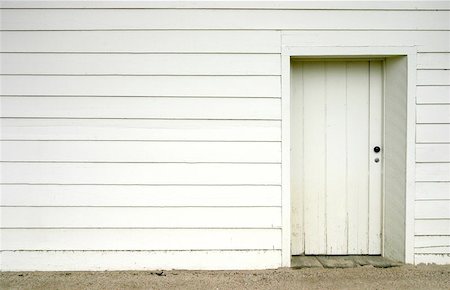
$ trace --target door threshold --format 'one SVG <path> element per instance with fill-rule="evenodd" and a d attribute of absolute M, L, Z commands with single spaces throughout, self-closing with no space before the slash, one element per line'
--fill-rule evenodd
<path fill-rule="evenodd" d="M 317 256 L 311 255 L 306 256 L 302 255 L 291 256 L 291 267 L 296 269 L 309 268 L 353 268 L 363 266 L 371 266 L 379 268 L 385 268 L 401 266 L 403 264 L 386 258 L 381 256 L 365 255 L 332 256 L 318 255 Z"/>

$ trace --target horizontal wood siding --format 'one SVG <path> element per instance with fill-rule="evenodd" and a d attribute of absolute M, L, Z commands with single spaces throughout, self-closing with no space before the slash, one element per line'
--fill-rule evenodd
<path fill-rule="evenodd" d="M 442 199 L 446 199 L 450 200 L 450 182 L 429 183 L 427 182 L 417 182 L 416 185 L 416 200 L 432 200 L 436 199 L 438 200 Z"/>
<path fill-rule="evenodd" d="M 416 192 L 415 215 L 416 219 L 415 232 L 415 263 L 436 263 L 441 264 L 450 263 L 450 104 L 450 76 L 449 72 L 450 64 L 450 46 L 445 52 L 437 53 L 418 53 L 417 85 L 416 128 Z"/>
<path fill-rule="evenodd" d="M 92 251 L 125 251 L 135 250 L 164 251 L 177 250 L 181 251 L 229 250 L 281 250 L 281 240 L 280 229 L 180 229 L 101 229 L 84 229 L 1 229 L 2 247 L 6 250 L 34 250 L 43 251 L 47 250 L 70 251 L 81 251 L 85 250 Z M 133 237 L 132 241 L 128 237 Z"/>
<path fill-rule="evenodd" d="M 2 207 L 2 228 L 121 228 L 279 228 L 281 224 L 281 207 L 275 207 L 189 207 L 90 207 Z"/>
<path fill-rule="evenodd" d="M 212 185 L 219 184 L 242 185 L 258 185 L 262 184 L 281 185 L 281 164 L 227 163 L 214 163 L 210 164 L 200 163 L 60 163 L 50 162 L 44 163 L 26 162 L 2 162 L 0 166 L 2 173 L 2 183 L 7 184 L 151 184 L 155 185 L 162 184 L 191 184 Z"/>
<path fill-rule="evenodd" d="M 450 229 L 449 203 L 450 199 L 450 78 L 449 11 L 442 5 L 370 4 L 356 3 L 327 7 L 317 3 L 283 4 L 189 4 L 185 7 L 176 7 L 171 4 L 152 4 L 164 9 L 120 9 L 120 5 L 142 7 L 148 4 L 98 3 L 95 9 L 69 9 L 79 4 L 71 2 L 54 3 L 59 9 L 1 9 L 0 123 L 2 240 L 0 256 L 4 270 L 106 270 L 171 268 L 194 269 L 241 269 L 274 268 L 281 266 L 281 46 L 415 46 L 417 50 L 416 160 L 417 164 L 415 244 L 415 262 L 448 262 Z M 3 8 L 13 5 L 28 8 L 42 4 L 2 4 Z"/>
<path fill-rule="evenodd" d="M 102 142 L 90 141 L 30 141 L 26 142 L 18 141 L 0 141 L 0 145 L 4 156 L 3 161 L 24 162 L 121 162 L 156 163 L 184 163 L 188 162 L 205 163 L 224 163 L 228 162 L 243 163 L 281 163 L 281 144 L 277 142 L 161 142 L 129 141 L 106 141 Z"/>
<path fill-rule="evenodd" d="M 141 206 L 168 207 L 204 207 L 227 206 L 231 207 L 238 206 L 281 206 L 281 186 L 277 185 L 270 186 L 264 185 L 176 185 L 130 185 L 126 186 L 114 185 L 55 185 L 3 184 L 0 189 L 2 193 L 1 206 L 32 206 L 73 207 L 94 206 L 101 207 L 116 206 L 137 207 Z"/>
<path fill-rule="evenodd" d="M 42 11 L 33 9 L 16 11 L 12 10 L 5 14 L 3 30 L 100 30 L 117 29 L 121 30 L 172 29 L 190 30 L 195 29 L 273 29 L 297 29 L 314 30 L 321 29 L 344 30 L 348 29 L 373 30 L 377 29 L 398 30 L 445 30 L 450 28 L 448 21 L 450 11 L 367 11 L 362 10 L 357 13 L 350 10 L 291 10 L 285 9 L 281 10 L 273 9 L 269 10 L 215 9 L 192 9 L 188 10 L 176 9 L 157 10 L 153 9 L 129 10 L 103 9 L 97 10 L 93 14 L 92 10 L 84 9 L 63 10 L 55 9 Z M 176 19 L 176 21 L 167 21 L 167 19 Z"/>
<path fill-rule="evenodd" d="M 215 269 L 219 270 L 242 269 L 260 269 L 275 268 L 279 267 L 281 251 L 277 250 L 236 250 L 196 251 L 190 250 L 184 251 L 180 250 L 174 251 L 140 251 L 6 251 L 0 252 L 0 256 L 3 265 L 8 267 L 8 270 L 15 271 L 32 271 L 38 269 L 45 271 L 77 271 L 94 270 L 99 271 L 110 270 L 138 270 L 173 269 L 195 269 L 204 270 Z"/>
<path fill-rule="evenodd" d="M 249 141 L 258 142 L 262 141 L 281 142 L 281 121 L 239 120 L 173 120 L 117 119 L 64 119 L 6 118 L 1 121 L 2 131 L 1 140 L 85 140 L 106 141 L 110 140 L 135 141 L 222 141 Z"/>
<path fill-rule="evenodd" d="M 280 76 L 274 76 L 98 76 L 94 77 L 76 76 L 9 76 L 0 76 L 2 84 L 2 94 L 8 96 L 46 95 L 53 96 L 147 96 L 161 97 L 165 96 L 230 97 L 280 97 Z M 28 86 L 22 86 L 25 82 Z"/>
<path fill-rule="evenodd" d="M 1 48 L 2 52 L 73 52 L 118 53 L 277 53 L 281 52 L 280 39 L 280 33 L 276 31 L 209 31 L 205 30 L 199 31 L 179 31 L 175 30 L 153 31 L 129 31 L 4 31 L 0 32 L 0 37 L 2 41 Z"/>
<path fill-rule="evenodd" d="M 280 75 L 280 55 L 276 53 L 270 54 L 165 54 L 85 54 L 57 54 L 10 53 L 2 55 L 1 74 L 54 75 L 178 75 Z"/>
<path fill-rule="evenodd" d="M 158 97 L 152 98 L 136 97 L 37 97 L 2 97 L 2 116 L 12 118 L 58 118 L 99 119 L 105 118 L 113 119 L 218 119 L 281 120 L 281 100 L 276 98 L 267 99 L 261 98 L 193 98 L 184 97 L 180 98 L 164 98 Z"/>
<path fill-rule="evenodd" d="M 450 86 L 418 86 L 417 89 L 416 96 L 416 100 L 418 104 L 450 104 Z"/>

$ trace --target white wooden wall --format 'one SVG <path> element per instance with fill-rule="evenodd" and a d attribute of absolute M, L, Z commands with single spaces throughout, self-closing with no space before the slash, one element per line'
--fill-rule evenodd
<path fill-rule="evenodd" d="M 272 4 L 129 3 L 3 2 L 1 12 L 1 263 L 2 270 L 67 270 L 179 268 L 190 269 L 230 269 L 272 268 L 281 266 L 281 115 L 280 54 L 282 45 L 317 46 L 383 46 L 410 45 L 418 48 L 417 89 L 417 176 L 415 262 L 450 263 L 450 6 L 442 3 L 390 4 L 363 3 L 359 4 L 339 3 L 329 7 L 314 3 Z"/>

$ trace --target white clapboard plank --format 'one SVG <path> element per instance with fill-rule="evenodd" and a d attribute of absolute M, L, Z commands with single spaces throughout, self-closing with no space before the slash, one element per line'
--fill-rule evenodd
<path fill-rule="evenodd" d="M 450 104 L 450 86 L 418 86 L 416 89 L 416 100 L 418 104 L 431 104 L 435 103 L 442 104 Z"/>
<path fill-rule="evenodd" d="M 416 121 L 418 124 L 423 123 L 450 123 L 450 104 L 441 104 L 437 105 L 416 105 Z"/>
<path fill-rule="evenodd" d="M 2 227 L 7 228 L 274 228 L 281 226 L 281 207 L 276 207 L 2 207 Z"/>
<path fill-rule="evenodd" d="M 414 252 L 417 254 L 445 254 L 450 255 L 450 244 L 446 245 L 448 246 L 432 247 L 427 247 L 419 248 L 415 248 Z"/>
<path fill-rule="evenodd" d="M 0 68 L 1 74 L 59 74 L 68 75 L 72 74 L 93 75 L 103 74 L 122 75 L 280 75 L 280 56 L 276 54 L 43 54 L 21 53 L 10 53 L 1 55 L 2 67 Z"/>
<path fill-rule="evenodd" d="M 36 95 L 75 96 L 79 95 L 86 96 L 154 96 L 158 97 L 167 96 L 222 97 L 280 97 L 280 76 L 274 76 L 41 76 L 15 76 L 9 75 L 0 77 L 2 84 L 1 95 Z"/>
<path fill-rule="evenodd" d="M 415 223 L 415 234 L 418 235 L 450 235 L 450 219 L 442 219 L 438 220 L 434 219 L 430 219 L 426 220 L 416 220 Z"/>
<path fill-rule="evenodd" d="M 277 268 L 281 266 L 281 251 L 277 250 L 259 250 L 237 251 L 230 250 L 228 251 L 87 251 L 6 251 L 0 252 L 0 256 L 3 271 L 34 271 L 38 269 L 42 271 L 74 271 L 137 270 L 176 269 L 205 270 L 248 270 L 273 268 Z"/>
<path fill-rule="evenodd" d="M 79 118 L 129 118 L 152 119 L 270 119 L 281 119 L 281 100 L 274 98 L 170 98 L 122 97 L 1 97 L 2 107 L 2 117 Z"/>
<path fill-rule="evenodd" d="M 415 203 L 415 218 L 426 219 L 430 218 L 439 219 L 450 219 L 450 200 L 417 200 Z"/>
<path fill-rule="evenodd" d="M 305 214 L 304 211 L 304 169 L 303 130 L 303 78 L 303 62 L 295 61 L 291 61 L 291 78 L 290 117 L 290 193 L 290 207 L 291 237 L 290 241 L 291 247 L 291 255 L 301 255 L 305 253 L 304 248 L 304 229 L 303 222 Z"/>
<path fill-rule="evenodd" d="M 420 69 L 450 69 L 450 52 L 443 52 L 441 53 L 421 53 L 417 54 L 417 67 Z"/>
<path fill-rule="evenodd" d="M 110 250 L 213 250 L 281 249 L 281 229 L 275 229 L 69 229 L 2 229 L 0 233 L 2 237 L 1 250 L 101 250 L 105 251 Z"/>
<path fill-rule="evenodd" d="M 346 151 L 346 130 L 347 90 L 346 77 L 346 62 L 325 62 L 326 92 L 326 127 L 324 131 L 326 135 L 326 144 L 333 144 L 333 146 L 326 146 L 326 162 L 325 185 L 327 189 L 332 189 L 326 191 L 325 201 L 326 205 L 326 253 L 330 255 L 342 254 L 347 252 L 347 206 L 345 197 L 347 192 L 346 170 L 341 170 L 346 163 L 347 158 Z"/>
<path fill-rule="evenodd" d="M 347 167 L 346 171 L 347 183 L 347 196 L 348 238 L 348 254 L 364 254 L 368 253 L 369 222 L 369 176 L 368 172 L 369 168 L 368 150 L 369 146 L 369 139 L 367 135 L 362 135 L 370 129 L 369 118 L 369 92 L 370 87 L 369 76 L 369 62 L 347 62 L 347 140 Z"/>
<path fill-rule="evenodd" d="M 450 200 L 450 182 L 416 182 L 416 200 L 425 200 L 442 199 L 446 199 Z"/>
<path fill-rule="evenodd" d="M 417 124 L 416 127 L 416 143 L 425 143 L 429 142 L 440 143 L 450 143 L 450 124 Z"/>
<path fill-rule="evenodd" d="M 445 85 L 450 85 L 450 70 L 417 70 L 417 85 L 436 85 L 440 86 Z"/>
<path fill-rule="evenodd" d="M 0 141 L 2 152 L 0 161 L 47 161 L 70 162 L 236 162 L 240 163 L 247 162 L 281 162 L 281 144 L 277 142 L 158 142 L 132 141 L 108 141 L 104 142 L 90 141 L 81 141 L 77 142 L 71 141 Z"/>
<path fill-rule="evenodd" d="M 424 249 L 428 249 L 436 247 L 446 247 L 444 246 L 450 247 L 450 235 L 445 235 L 443 236 L 415 236 L 414 241 L 415 241 L 414 245 L 416 250 L 419 249 L 423 248 Z"/>
<path fill-rule="evenodd" d="M 0 135 L 2 140 L 175 140 L 218 141 L 281 141 L 281 121 L 221 120 L 133 120 L 129 119 L 115 120 L 103 120 L 99 119 L 93 120 L 73 119 L 69 120 L 59 119 L 2 119 Z"/>
<path fill-rule="evenodd" d="M 158 52 L 169 53 L 205 52 L 236 53 L 279 53 L 281 49 L 280 40 L 280 32 L 276 31 L 209 31 L 205 30 L 189 31 L 171 31 L 166 30 L 162 31 L 42 31 L 38 32 L 22 31 L 0 31 L 1 42 L 1 52 L 127 52 L 144 53 Z"/>
<path fill-rule="evenodd" d="M 282 33 L 282 43 L 286 46 L 417 46 L 418 52 L 448 52 L 449 48 L 448 40 L 450 36 L 450 31 L 373 31 L 369 32 L 365 31 L 287 31 Z"/>
<path fill-rule="evenodd" d="M 416 163 L 416 181 L 450 181 L 450 163 Z"/>
<path fill-rule="evenodd" d="M 191 186 L 187 185 L 179 186 L 143 186 L 131 185 L 127 186 L 107 185 L 0 185 L 1 197 L 0 201 L 2 206 L 130 206 L 224 206 L 281 206 L 281 186 Z"/>
<path fill-rule="evenodd" d="M 184 184 L 200 184 L 215 185 L 226 184 L 247 185 L 260 184 L 279 185 L 281 181 L 281 164 L 225 164 L 213 163 L 209 164 L 193 163 L 89 163 L 1 163 L 2 175 L 1 183 L 50 184 L 165 184 L 171 185 Z"/>
<path fill-rule="evenodd" d="M 371 162 L 376 158 L 379 158 L 379 154 L 370 149 L 369 174 L 369 188 L 368 207 L 369 213 L 368 217 L 369 227 L 368 244 L 369 242 L 369 254 L 376 255 L 382 253 L 382 233 L 383 191 L 383 167 L 382 163 Z M 370 61 L 369 70 L 369 131 L 369 148 L 373 148 L 383 143 L 383 64 L 381 61 Z"/>
<path fill-rule="evenodd" d="M 326 199 L 326 168 L 325 164 L 326 156 L 326 139 L 325 134 L 326 130 L 325 115 L 326 94 L 325 81 L 325 66 L 324 62 L 304 62 L 303 67 L 303 136 L 304 168 L 303 172 L 304 188 L 304 208 L 305 212 L 304 223 L 305 249 L 305 254 L 326 254 L 327 249 L 326 244 L 326 221 L 325 217 Z"/>
<path fill-rule="evenodd" d="M 448 254 L 415 254 L 414 256 L 414 260 L 415 264 L 431 264 L 446 265 L 450 264 L 450 253 Z"/>
<path fill-rule="evenodd" d="M 129 9 L 132 8 L 137 9 L 141 8 L 154 9 L 233 9 L 242 10 L 240 9 L 276 10 L 292 10 L 330 10 L 330 3 L 321 1 L 311 2 L 307 1 L 303 2 L 285 1 L 281 2 L 263 1 L 201 1 L 197 2 L 193 1 L 182 3 L 175 1 L 157 1 L 153 2 L 139 1 L 110 1 L 87 2 L 69 1 L 49 1 L 5 1 L 0 3 L 0 8 L 62 8 L 66 9 L 73 8 L 89 8 L 98 9 L 103 8 L 110 9 L 115 8 Z M 357 1 L 353 2 L 339 2 L 334 4 L 332 10 L 398 10 L 402 11 L 419 10 L 447 10 L 450 6 L 444 1 L 430 1 L 416 2 L 413 7 L 410 3 L 404 1 L 386 2 L 381 3 L 364 1 Z"/>
<path fill-rule="evenodd" d="M 438 29 L 442 30 L 450 28 L 448 21 L 450 15 L 449 11 L 392 11 L 384 10 L 374 11 L 360 10 L 356 11 L 342 10 L 299 10 L 223 9 L 162 9 L 70 9 L 66 10 L 52 9 L 43 10 L 22 9 L 18 10 L 6 10 L 3 15 L 4 21 L 3 30 L 76 30 L 109 29 L 343 29 L 395 29 L 424 29 L 429 30 Z M 325 18 L 328 21 L 320 21 Z"/>
<path fill-rule="evenodd" d="M 416 144 L 416 162 L 450 162 L 450 144 Z"/>

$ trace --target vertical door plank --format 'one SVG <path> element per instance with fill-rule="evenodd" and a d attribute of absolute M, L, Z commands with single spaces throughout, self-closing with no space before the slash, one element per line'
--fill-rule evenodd
<path fill-rule="evenodd" d="M 305 254 L 326 254 L 326 250 L 325 199 L 325 125 L 325 66 L 324 62 L 304 62 L 304 83 L 304 163 L 304 177 L 305 207 Z"/>
<path fill-rule="evenodd" d="M 326 224 L 327 254 L 332 255 L 346 254 L 347 250 L 347 224 L 346 185 L 346 107 L 346 62 L 326 62 L 326 95 L 327 99 L 326 108 L 326 138 Z"/>
<path fill-rule="evenodd" d="M 347 62 L 347 153 L 347 160 L 348 164 L 347 173 L 347 180 L 348 222 L 348 254 L 363 254 L 368 252 L 368 180 L 369 170 L 368 157 L 369 142 L 368 138 L 369 118 L 369 88 L 368 84 L 369 70 L 368 62 Z"/>
<path fill-rule="evenodd" d="M 291 184 L 291 255 L 299 255 L 304 253 L 303 226 L 303 204 L 304 206 L 303 197 L 303 119 L 303 62 L 292 62 L 292 86 L 291 90 L 293 98 L 291 98 Z"/>
<path fill-rule="evenodd" d="M 383 149 L 382 130 L 382 109 L 383 103 L 382 99 L 383 91 L 383 86 L 382 61 L 370 61 L 370 78 L 369 82 L 370 90 L 370 124 L 369 133 L 370 146 L 369 171 L 370 171 L 369 190 L 369 254 L 381 254 L 381 236 L 382 218 L 381 214 L 382 200 L 382 186 L 383 150 L 377 153 L 373 151 L 374 146 L 379 146 Z M 380 162 L 376 163 L 373 159 L 379 158 Z"/>

